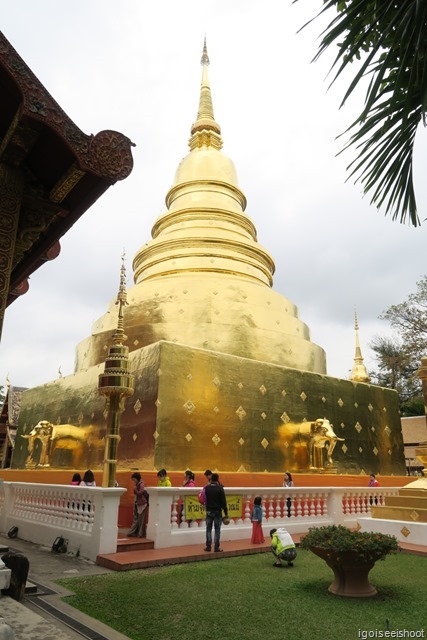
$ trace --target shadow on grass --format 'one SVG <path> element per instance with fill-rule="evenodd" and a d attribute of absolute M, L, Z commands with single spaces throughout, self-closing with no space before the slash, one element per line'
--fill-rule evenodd
<path fill-rule="evenodd" d="M 410 597 L 412 591 L 402 586 L 392 586 L 370 579 L 371 584 L 374 584 L 378 592 L 377 595 L 369 598 L 355 598 L 360 601 L 363 600 L 371 600 L 369 601 L 382 600 L 393 601 L 394 599 L 399 600 L 403 598 Z M 320 579 L 302 582 L 299 588 L 302 594 L 309 594 L 311 599 L 320 601 L 326 599 L 330 600 L 331 595 L 328 589 L 333 580 L 331 575 L 331 579 L 321 580 Z M 335 596 L 335 598 L 346 600 L 351 600 L 354 598 Z"/>

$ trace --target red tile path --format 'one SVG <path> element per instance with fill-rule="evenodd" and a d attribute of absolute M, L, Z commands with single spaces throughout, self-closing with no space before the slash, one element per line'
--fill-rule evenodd
<path fill-rule="evenodd" d="M 270 544 L 269 539 L 260 545 L 252 545 L 248 539 L 233 541 L 226 541 L 221 544 L 222 552 L 217 553 L 203 551 L 203 544 L 159 549 L 149 548 L 140 549 L 141 540 L 133 538 L 121 538 L 118 545 L 124 547 L 128 550 L 110 554 L 99 555 L 97 559 L 97 564 L 116 571 L 121 571 L 167 565 L 210 560 L 268 552 Z M 420 546 L 407 543 L 400 543 L 403 552 L 427 556 L 427 546 Z M 293 539 L 297 545 L 304 534 L 293 534 Z M 152 542 L 147 540 L 141 543 L 146 546 L 152 546 Z"/>

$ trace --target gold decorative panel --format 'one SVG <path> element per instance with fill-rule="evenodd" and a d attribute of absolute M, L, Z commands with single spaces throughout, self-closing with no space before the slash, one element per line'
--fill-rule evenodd
<path fill-rule="evenodd" d="M 135 379 L 135 396 L 126 400 L 121 422 L 118 467 L 151 470 L 164 467 L 170 470 L 217 468 L 221 471 L 237 471 L 243 468 L 248 472 L 309 471 L 310 465 L 308 446 L 311 422 L 326 416 L 341 439 L 332 454 L 336 473 L 360 473 L 362 468 L 374 473 L 405 475 L 405 467 L 397 393 L 368 384 L 358 384 L 326 376 L 167 342 L 161 342 L 130 353 L 130 360 Z M 13 467 L 24 467 L 27 459 L 27 446 L 22 425 L 27 425 L 27 433 L 41 420 L 56 421 L 58 415 L 69 416 L 69 423 L 77 426 L 79 416 L 83 414 L 82 429 L 91 425 L 102 430 L 105 426 L 103 399 L 95 393 L 100 367 L 96 366 L 23 393 L 16 448 L 12 462 Z M 100 441 L 72 452 L 64 446 L 51 461 L 53 467 L 101 468 L 103 453 Z M 142 405 L 140 412 L 135 412 L 135 397 Z M 365 426 L 359 433 L 353 426 L 357 424 Z M 219 386 L 212 383 L 215 377 L 222 382 Z M 264 395 L 259 391 L 263 384 L 267 391 Z M 344 401 L 341 408 L 337 402 L 338 397 Z M 306 396 L 305 400 L 301 399 L 302 388 Z M 326 405 L 321 398 L 329 398 Z"/>

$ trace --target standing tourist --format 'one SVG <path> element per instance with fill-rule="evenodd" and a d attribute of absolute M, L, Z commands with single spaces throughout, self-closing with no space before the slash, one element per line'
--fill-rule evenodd
<path fill-rule="evenodd" d="M 379 487 L 379 483 L 376 479 L 375 474 L 372 473 L 370 474 L 369 485 L 367 486 L 372 487 Z"/>
<path fill-rule="evenodd" d="M 184 480 L 182 486 L 187 488 L 194 487 L 195 485 L 195 475 L 192 471 L 187 469 L 184 474 Z M 183 500 L 180 506 L 180 522 L 182 522 L 184 518 L 184 503 Z M 190 520 L 188 520 L 188 526 L 190 526 Z"/>
<path fill-rule="evenodd" d="M 188 487 L 194 487 L 195 485 L 195 474 L 190 470 L 186 470 L 184 474 L 184 478 L 183 485 L 181 486 Z"/>
<path fill-rule="evenodd" d="M 91 486 L 95 488 L 96 484 L 93 472 L 91 470 L 87 470 L 84 474 L 82 479 L 80 483 L 81 486 Z"/>
<path fill-rule="evenodd" d="M 283 486 L 286 487 L 294 487 L 294 483 L 290 472 L 286 472 L 284 476 Z M 292 500 L 289 496 L 286 501 L 287 511 L 287 516 L 289 517 L 291 516 Z"/>
<path fill-rule="evenodd" d="M 128 537 L 137 537 L 146 538 L 146 521 L 148 501 L 147 500 L 147 494 L 144 483 L 141 478 L 141 474 L 137 472 L 132 474 L 131 478 L 134 483 L 134 504 L 133 523 L 131 528 L 128 533 Z"/>
<path fill-rule="evenodd" d="M 171 487 L 172 485 L 170 479 L 167 475 L 167 470 L 163 468 L 158 471 L 157 475 L 158 479 L 158 486 L 161 487 Z"/>
<path fill-rule="evenodd" d="M 284 476 L 283 486 L 288 487 L 294 487 L 294 484 L 291 473 L 287 472 L 286 472 Z"/>
<path fill-rule="evenodd" d="M 379 483 L 376 479 L 375 474 L 371 473 L 368 485 L 370 488 L 379 487 Z M 379 496 L 375 495 L 374 500 L 371 495 L 369 499 L 370 504 L 371 506 L 374 502 L 377 506 L 378 502 L 378 497 Z"/>
<path fill-rule="evenodd" d="M 73 474 L 71 483 L 69 484 L 76 486 L 80 485 L 82 481 L 82 479 L 80 473 L 77 472 Z"/>
<path fill-rule="evenodd" d="M 228 511 L 225 494 L 223 486 L 219 482 L 219 477 L 217 473 L 213 473 L 210 482 L 205 486 L 206 506 L 206 545 L 204 550 L 210 552 L 212 544 L 212 527 L 214 524 L 214 552 L 221 552 L 220 543 L 220 535 L 222 520 L 222 511 L 224 511 L 225 517 L 228 517 Z"/>
<path fill-rule="evenodd" d="M 252 531 L 251 544 L 257 544 L 264 543 L 265 539 L 264 538 L 262 527 L 262 523 L 263 513 L 261 504 L 262 500 L 261 496 L 257 496 L 254 500 L 252 512 L 251 516 L 252 526 Z"/>

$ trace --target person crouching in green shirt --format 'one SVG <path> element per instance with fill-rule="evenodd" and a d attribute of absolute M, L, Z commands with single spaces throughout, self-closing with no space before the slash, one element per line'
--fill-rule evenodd
<path fill-rule="evenodd" d="M 273 565 L 275 567 L 282 567 L 282 560 L 286 561 L 289 567 L 293 566 L 293 561 L 297 554 L 296 548 L 291 536 L 284 527 L 278 529 L 274 528 L 270 530 L 271 544 L 271 550 L 276 559 Z"/>

